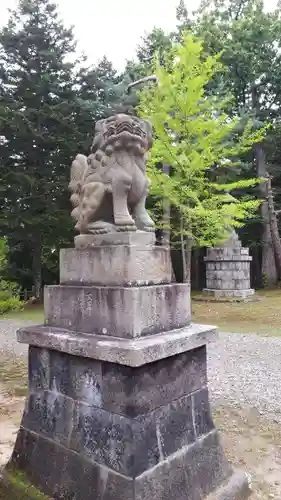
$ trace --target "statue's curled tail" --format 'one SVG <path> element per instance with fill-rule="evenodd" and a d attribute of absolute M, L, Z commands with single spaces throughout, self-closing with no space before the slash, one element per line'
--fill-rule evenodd
<path fill-rule="evenodd" d="M 71 197 L 70 200 L 74 208 L 71 214 L 74 219 L 77 220 L 79 219 L 79 206 L 81 190 L 87 169 L 88 169 L 87 157 L 81 154 L 78 154 L 72 163 L 71 168 L 70 178 L 69 189 L 71 193 Z"/>

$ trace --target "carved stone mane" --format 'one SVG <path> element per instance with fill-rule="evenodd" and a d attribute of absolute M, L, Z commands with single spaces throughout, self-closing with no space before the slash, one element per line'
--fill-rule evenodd
<path fill-rule="evenodd" d="M 81 154 L 77 155 L 71 166 L 71 178 L 69 186 L 73 208 L 72 215 L 76 222 L 75 228 L 82 234 L 95 234 L 120 231 L 135 231 L 139 229 L 145 231 L 154 231 L 154 224 L 147 212 L 145 206 L 149 183 L 146 174 L 146 154 L 152 143 L 152 128 L 149 122 L 141 119 L 123 114 L 118 114 L 107 119 L 98 121 L 95 128 L 95 134 L 91 150 L 91 154 L 87 157 Z"/>

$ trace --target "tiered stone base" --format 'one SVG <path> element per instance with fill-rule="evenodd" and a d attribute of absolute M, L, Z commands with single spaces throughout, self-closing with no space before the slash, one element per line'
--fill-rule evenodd
<path fill-rule="evenodd" d="M 90 335 L 80 336 L 76 333 L 45 327 L 32 327 L 19 331 L 19 341 L 30 342 L 29 355 L 29 395 L 10 466 L 24 473 L 25 477 L 43 493 L 56 500 L 171 500 L 202 500 L 212 493 L 215 500 L 235 500 L 246 498 L 250 492 L 245 474 L 233 472 L 225 457 L 210 412 L 206 371 L 206 342 L 214 336 L 214 329 L 191 324 L 185 329 L 133 341 Z M 111 361 L 103 360 L 111 350 Z M 130 366 L 122 363 L 130 360 Z"/>
<path fill-rule="evenodd" d="M 210 412 L 206 371 L 206 345 L 216 332 L 213 327 L 190 324 L 190 285 L 171 283 L 171 269 L 168 249 L 153 247 L 154 235 L 137 233 L 133 234 L 80 236 L 76 238 L 77 249 L 62 250 L 60 259 L 61 285 L 45 288 L 45 326 L 33 326 L 18 331 L 18 341 L 29 344 L 29 393 L 24 414 L 9 468 L 24 475 L 25 481 L 54 500 L 191 500 L 203 500 L 210 494 L 218 494 L 215 499 L 240 500 L 250 493 L 245 475 L 234 474 L 224 455 Z"/>
<path fill-rule="evenodd" d="M 253 298 L 255 294 L 255 290 L 253 289 L 239 290 L 221 290 L 204 288 L 203 290 L 203 294 L 207 297 L 212 297 L 219 300 L 219 299 L 223 299 L 228 300 L 226 299 L 240 300 L 244 300 Z"/>

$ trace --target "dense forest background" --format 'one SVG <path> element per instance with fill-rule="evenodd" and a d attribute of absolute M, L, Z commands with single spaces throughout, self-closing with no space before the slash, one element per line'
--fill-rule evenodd
<path fill-rule="evenodd" d="M 180 41 L 182 32 L 188 32 L 202 40 L 205 53 L 212 55 L 219 54 L 225 70 L 211 81 L 208 92 L 218 98 L 231 91 L 233 98 L 227 111 L 230 117 L 250 118 L 257 129 L 269 124 L 264 140 L 254 144 L 252 148 L 240 157 L 239 166 L 236 170 L 227 172 L 228 180 L 270 176 L 271 182 L 260 182 L 253 190 L 254 196 L 261 199 L 260 209 L 239 231 L 243 244 L 250 247 L 253 258 L 252 272 L 253 286 L 276 286 L 281 277 L 281 261 L 278 214 L 281 209 L 281 122 L 281 6 L 267 13 L 261 0 L 221 0 L 203 1 L 196 13 L 189 13 L 181 0 L 177 10 L 177 27 L 173 33 L 164 33 L 159 25 L 143 39 L 133 61 L 128 61 L 122 74 L 116 72 L 112 64 L 106 57 L 95 66 L 89 66 L 86 59 L 75 61 L 75 42 L 72 29 L 65 27 L 58 16 L 56 5 L 50 0 L 20 0 L 8 23 L 0 32 L 0 234 L 7 241 L 8 253 L 0 278 L 17 283 L 22 290 L 28 290 L 39 298 L 44 285 L 57 282 L 59 249 L 72 245 L 74 235 L 73 222 L 70 217 L 68 185 L 71 160 L 78 153 L 88 154 L 92 139 L 95 122 L 119 110 L 133 113 L 138 100 L 134 93 L 128 95 L 127 88 L 130 83 L 152 73 L 155 53 L 160 63 L 165 64 L 165 55 L 176 41 Z M 194 245 L 192 252 L 191 278 L 193 288 L 202 288 L 204 284 L 204 249 Z M 171 234 L 174 251 L 173 260 L 177 279 L 181 281 L 183 274 L 183 262 L 179 240 Z"/>

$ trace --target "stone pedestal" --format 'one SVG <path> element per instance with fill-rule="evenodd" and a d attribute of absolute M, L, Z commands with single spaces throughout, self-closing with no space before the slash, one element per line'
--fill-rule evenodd
<path fill-rule="evenodd" d="M 204 295 L 218 299 L 229 299 L 242 300 L 254 296 L 255 290 L 251 289 L 250 280 L 250 265 L 252 258 L 249 254 L 249 248 L 243 248 L 236 234 L 233 235 L 226 244 L 220 247 L 208 248 L 206 257 L 204 259 L 206 263 L 206 287 L 203 291 Z"/>
<path fill-rule="evenodd" d="M 129 245 L 71 249 L 61 251 L 61 286 L 46 288 L 46 325 L 22 328 L 18 333 L 18 341 L 29 344 L 29 391 L 24 414 L 14 450 L 8 469 L 21 471 L 29 482 L 50 498 L 84 500 L 203 500 L 209 495 L 218 500 L 238 500 L 249 496 L 247 477 L 241 472 L 234 472 L 226 460 L 210 413 L 206 369 L 206 343 L 215 336 L 215 327 L 190 324 L 190 291 L 187 285 L 170 284 L 170 263 L 167 249 L 143 246 L 130 241 Z"/>

